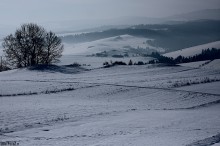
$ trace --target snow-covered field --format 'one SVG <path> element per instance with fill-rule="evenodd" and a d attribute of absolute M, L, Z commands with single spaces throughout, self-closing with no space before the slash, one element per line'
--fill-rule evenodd
<path fill-rule="evenodd" d="M 16 141 L 22 146 L 98 146 L 186 146 L 219 145 L 220 133 L 220 70 L 216 69 L 196 68 L 180 66 L 164 66 L 147 65 L 143 66 L 119 66 L 89 70 L 71 68 L 59 70 L 43 70 L 45 71 L 23 69 L 13 70 L 0 73 L 0 142 Z"/>
<path fill-rule="evenodd" d="M 138 37 L 127 35 L 122 35 L 120 36 L 112 37 L 90 42 L 75 44 L 70 44 L 64 43 L 65 49 L 63 54 L 82 55 L 90 55 L 94 53 L 99 53 L 105 51 L 118 50 L 125 51 L 130 49 L 131 48 L 135 48 L 135 49 L 139 48 L 143 48 L 144 49 L 149 48 L 159 52 L 164 52 L 165 50 L 161 48 L 159 48 L 153 47 L 148 44 L 147 43 L 147 38 Z"/>
<path fill-rule="evenodd" d="M 181 55 L 182 56 L 186 57 L 193 56 L 197 54 L 199 54 L 203 51 L 201 50 L 211 49 L 213 48 L 220 49 L 220 41 L 215 41 L 217 42 L 214 42 L 202 45 L 192 47 L 176 51 L 164 54 L 164 56 L 171 57 L 175 58 Z"/>

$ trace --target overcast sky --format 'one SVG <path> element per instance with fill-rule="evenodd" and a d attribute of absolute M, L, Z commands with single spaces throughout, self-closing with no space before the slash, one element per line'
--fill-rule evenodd
<path fill-rule="evenodd" d="M 0 0 L 0 25 L 12 26 L 16 26 L 22 23 L 31 22 L 47 22 L 68 20 L 89 19 L 104 19 L 115 18 L 125 16 L 135 16 L 158 17 L 162 17 L 194 11 L 203 9 L 207 9 L 220 8 L 220 0 Z"/>

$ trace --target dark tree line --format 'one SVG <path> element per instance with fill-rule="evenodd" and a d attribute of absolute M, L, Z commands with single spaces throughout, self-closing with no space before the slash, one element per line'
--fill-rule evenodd
<path fill-rule="evenodd" d="M 63 50 L 63 46 L 60 38 L 56 36 L 52 31 L 48 32 L 42 27 L 37 25 L 37 24 L 30 23 L 28 24 L 23 24 L 19 29 L 18 28 L 14 34 L 11 34 L 4 38 L 3 41 L 2 45 L 4 49 L 5 56 L 12 66 L 23 67 L 31 66 L 41 64 L 49 64 L 57 62 L 60 57 L 61 57 Z"/>
<path fill-rule="evenodd" d="M 175 59 L 175 62 L 180 63 L 185 63 L 199 61 L 209 60 L 220 59 L 220 49 L 213 48 L 211 49 L 203 50 L 201 54 L 195 55 L 191 57 L 187 57 L 179 56 Z"/>
<path fill-rule="evenodd" d="M 158 35 L 159 35 L 157 31 L 146 29 L 137 29 L 127 28 L 125 29 L 112 29 L 99 32 L 95 32 L 85 33 L 73 35 L 64 36 L 62 37 L 61 35 L 61 39 L 65 42 L 70 43 L 77 43 L 93 41 L 110 37 L 114 37 L 116 36 L 123 35 L 127 34 L 135 36 L 141 36 L 152 37 Z"/>
<path fill-rule="evenodd" d="M 199 61 L 212 60 L 216 59 L 220 59 L 220 49 L 212 48 L 213 49 L 209 49 L 203 50 L 201 54 L 193 55 L 195 56 L 185 57 L 181 56 L 181 55 L 174 59 L 172 58 L 163 56 L 156 52 L 153 52 L 150 56 L 155 58 L 158 60 L 154 61 L 156 60 L 152 60 L 148 63 L 156 63 L 154 62 L 160 63 L 177 64 L 182 63 L 186 63 Z"/>
<path fill-rule="evenodd" d="M 155 60 L 150 60 L 149 62 L 150 64 L 159 63 L 165 63 L 172 64 L 176 64 L 174 59 L 170 57 L 167 57 L 162 55 L 157 52 L 152 52 L 152 54 L 148 56 L 155 58 L 157 59 Z"/>

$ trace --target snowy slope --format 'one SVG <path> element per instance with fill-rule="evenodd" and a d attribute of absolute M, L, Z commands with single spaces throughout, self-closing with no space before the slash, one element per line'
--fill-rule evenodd
<path fill-rule="evenodd" d="M 220 59 L 216 59 L 212 61 L 211 62 L 204 66 L 203 67 L 203 68 L 212 69 L 220 69 Z"/>
<path fill-rule="evenodd" d="M 161 48 L 156 48 L 149 45 L 145 42 L 149 39 L 138 37 L 136 37 L 128 35 L 122 35 L 120 36 L 112 37 L 95 41 L 83 43 L 75 44 L 63 44 L 65 45 L 65 49 L 63 54 L 69 54 L 67 55 L 74 54 L 85 54 L 90 55 L 94 53 L 97 53 L 105 51 L 116 50 L 127 50 L 130 48 L 139 48 L 137 47 L 144 48 L 149 47 L 150 49 L 154 49 L 160 52 L 162 52 L 165 50 Z"/>
<path fill-rule="evenodd" d="M 200 68 L 210 69 L 219 70 L 220 68 L 220 59 L 217 59 L 213 60 L 200 61 L 194 62 L 186 63 L 182 63 L 177 65 L 188 67 L 197 68 L 202 67 Z"/>
<path fill-rule="evenodd" d="M 219 112 L 220 108 L 220 93 L 218 89 L 220 85 L 220 70 L 177 66 L 173 67 L 159 67 L 152 65 L 145 66 L 117 66 L 110 68 L 105 68 L 90 70 L 84 70 L 72 73 L 66 72 L 60 72 L 56 70 L 33 70 L 21 69 L 8 71 L 0 73 L 0 141 L 16 141 L 23 146 L 46 146 L 50 145 L 57 146 L 65 146 L 69 145 L 84 146 L 98 146 L 96 145 L 108 146 L 112 145 L 117 146 L 147 146 L 179 146 L 192 145 L 198 141 L 206 145 L 210 142 L 215 143 L 219 142 L 213 136 L 220 138 L 219 133 L 220 126 L 219 122 L 220 118 Z"/>
<path fill-rule="evenodd" d="M 204 66 L 205 64 L 210 62 L 210 60 L 205 60 L 207 61 L 199 61 L 195 62 L 183 63 L 177 65 L 188 67 L 191 67 L 196 68 Z"/>
<path fill-rule="evenodd" d="M 193 56 L 197 54 L 199 54 L 203 51 L 202 50 L 214 48 L 220 49 L 220 41 L 215 41 L 217 42 L 214 42 L 202 45 L 192 47 L 176 51 L 164 54 L 164 56 L 176 58 L 177 57 L 180 55 L 186 57 Z"/>

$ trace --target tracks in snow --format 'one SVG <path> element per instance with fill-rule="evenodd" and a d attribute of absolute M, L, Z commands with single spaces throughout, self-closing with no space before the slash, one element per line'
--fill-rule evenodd
<path fill-rule="evenodd" d="M 34 82 L 52 82 L 56 83 L 79 84 L 83 84 L 86 86 L 77 88 L 70 87 L 62 89 L 57 89 L 49 91 L 36 92 L 22 93 L 16 94 L 12 94 L 0 95 L 0 97 L 20 96 L 26 96 L 44 94 L 49 94 L 65 92 L 72 91 L 79 89 L 92 88 L 92 87 L 107 86 L 112 86 L 130 88 L 145 89 L 149 89 L 161 91 L 176 92 L 185 93 L 190 94 L 186 96 L 188 96 L 192 95 L 199 96 L 215 96 L 220 97 L 220 94 L 206 93 L 194 91 L 188 91 L 172 88 L 168 88 L 150 87 L 144 86 L 126 85 L 122 84 L 104 83 L 94 83 L 89 82 L 69 81 L 54 81 L 56 80 L 51 81 L 41 80 L 42 81 L 28 80 L 23 80 L 21 81 Z M 211 106 L 213 105 L 220 104 L 220 99 L 217 99 L 217 100 L 206 103 L 204 103 L 190 107 L 178 108 L 172 109 L 163 109 L 166 110 L 177 110 L 190 109 L 194 109 Z M 12 81 L 17 81 L 19 82 L 21 80 L 14 80 Z"/>
<path fill-rule="evenodd" d="M 218 134 L 208 138 L 206 138 L 202 140 L 197 141 L 187 145 L 185 146 L 211 146 L 215 144 L 220 142 L 220 133 Z"/>
<path fill-rule="evenodd" d="M 68 88 L 54 90 L 50 90 L 39 92 L 31 92 L 12 94 L 0 94 L 0 97 L 7 97 L 22 96 L 28 96 L 32 95 L 47 94 L 59 93 L 64 92 L 71 91 L 75 90 L 80 89 L 90 88 L 99 86 L 101 85 L 89 85 L 91 86 L 87 86 L 79 88 L 68 87 Z"/>
<path fill-rule="evenodd" d="M 72 84 L 70 83 L 79 84 L 87 84 L 90 86 L 86 86 L 81 88 L 75 88 L 71 87 L 62 89 L 48 91 L 38 92 L 21 93 L 15 94 L 0 94 L 0 97 L 15 96 L 35 95 L 40 94 L 49 94 L 62 92 L 71 91 L 79 89 L 95 87 L 103 85 L 110 86 L 114 86 L 130 88 L 150 89 L 162 90 L 167 91 L 181 92 L 193 94 L 209 95 L 214 96 L 220 96 L 220 94 L 208 93 L 201 92 L 195 91 L 189 91 L 183 90 L 172 88 L 164 88 L 156 87 L 144 86 L 126 85 L 122 84 L 104 83 L 94 83 L 89 82 L 67 81 L 44 81 L 26 80 L 9 80 L 12 81 L 19 81 L 36 82 L 50 82 L 61 83 L 65 83 Z"/>

